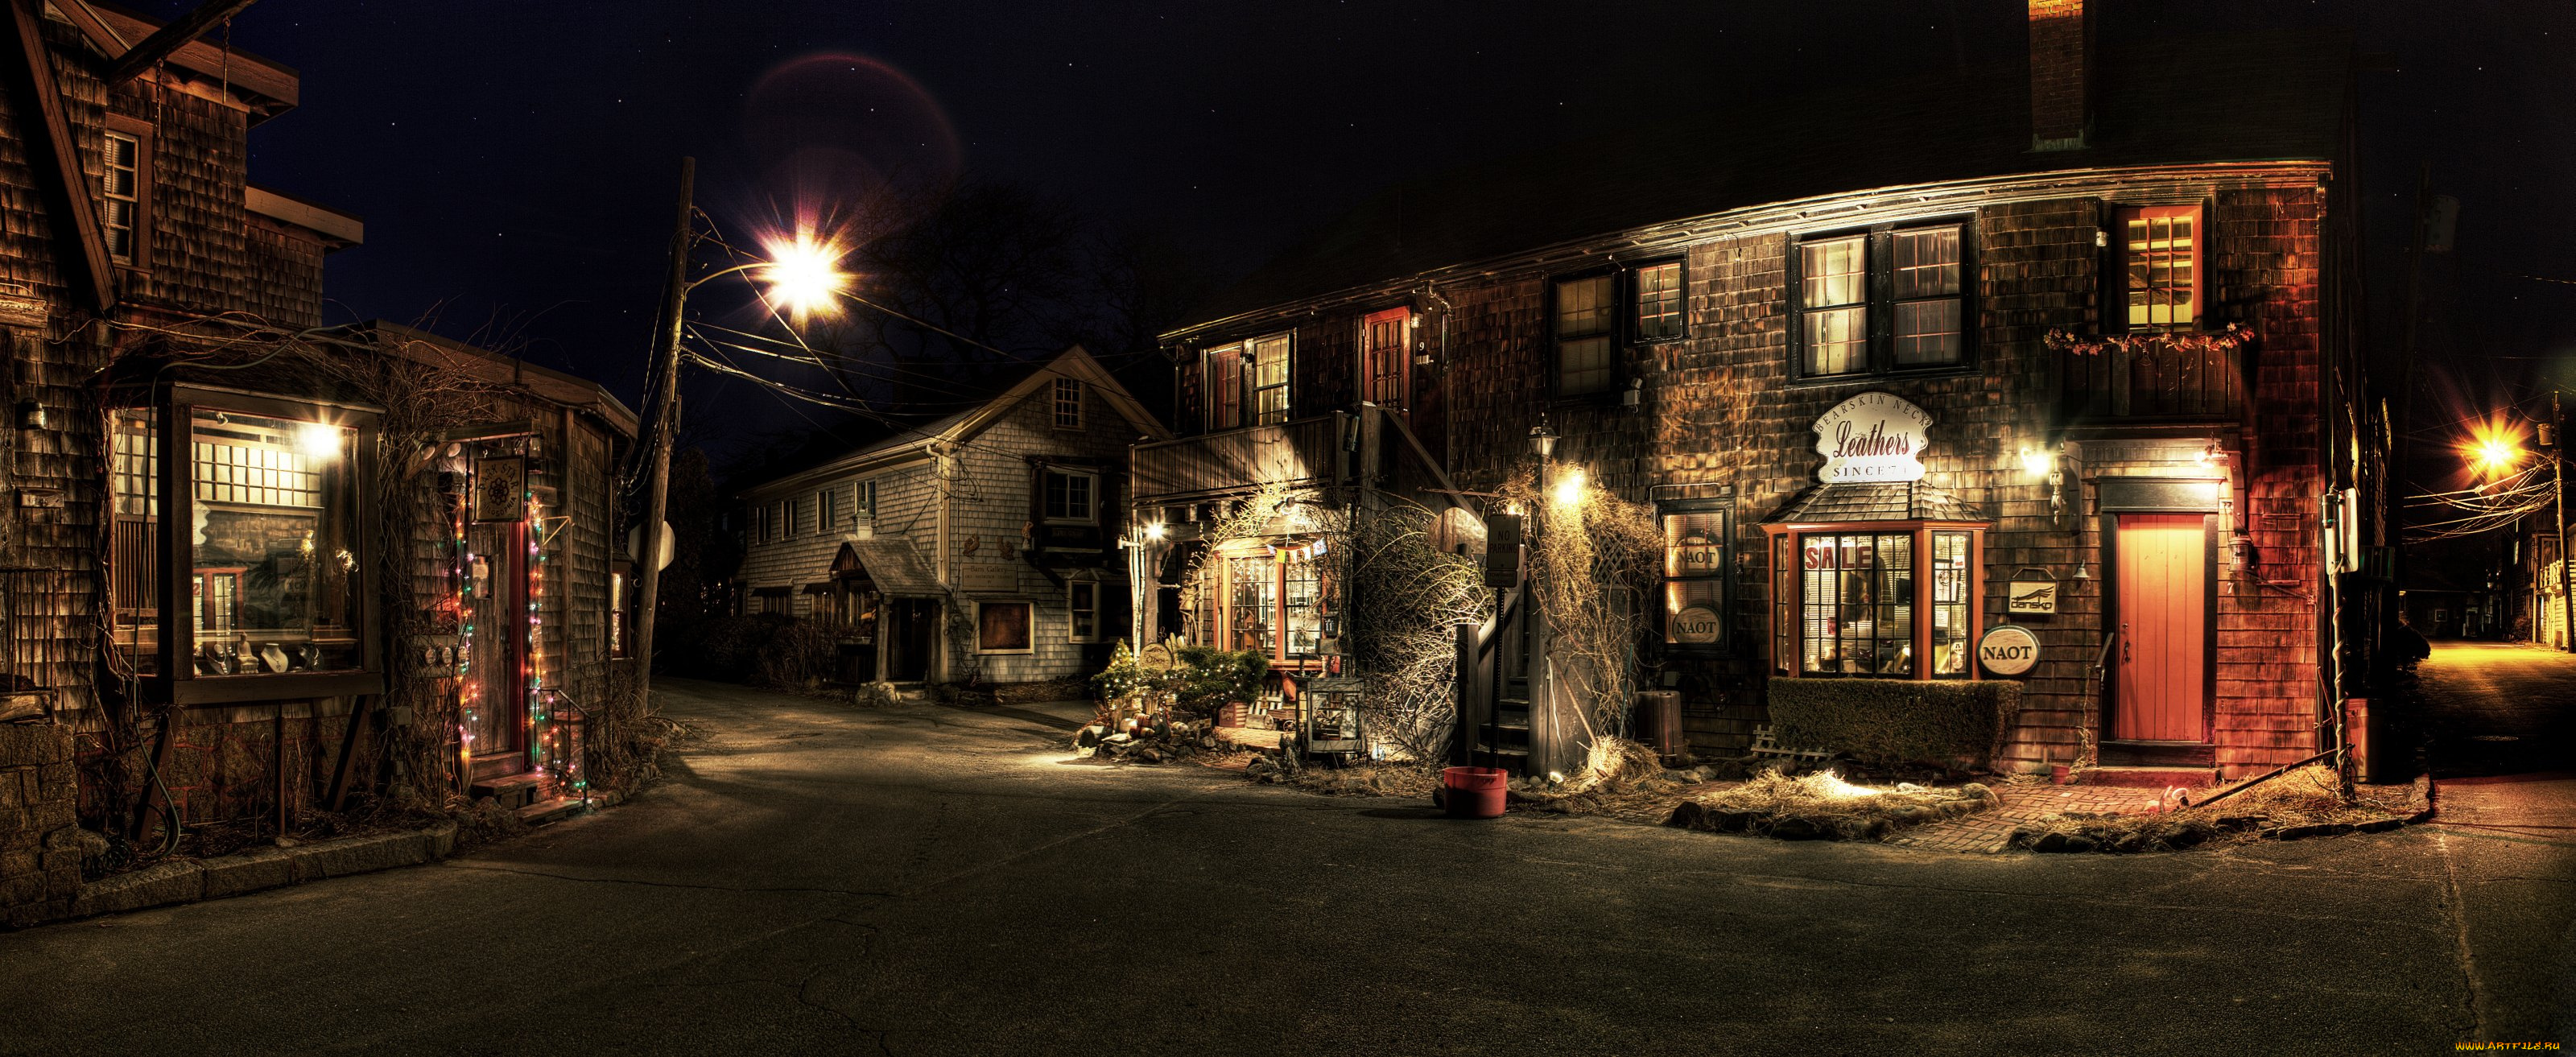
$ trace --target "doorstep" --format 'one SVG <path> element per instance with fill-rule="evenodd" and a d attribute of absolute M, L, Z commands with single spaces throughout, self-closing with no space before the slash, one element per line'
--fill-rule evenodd
<path fill-rule="evenodd" d="M 264 847 L 210 859 L 163 862 L 82 885 L 66 917 L 88 917 L 230 896 L 328 878 L 421 864 L 443 858 L 454 850 L 457 826 L 451 821 L 418 830 L 326 840 L 286 847 Z"/>
<path fill-rule="evenodd" d="M 2076 783 L 2087 786 L 2161 790 L 2171 788 L 2197 789 L 2217 784 L 2217 775 L 2213 768 L 2205 766 L 2103 766 L 2076 771 Z"/>

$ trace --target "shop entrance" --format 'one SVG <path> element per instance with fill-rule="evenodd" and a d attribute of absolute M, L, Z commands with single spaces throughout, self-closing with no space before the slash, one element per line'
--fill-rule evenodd
<path fill-rule="evenodd" d="M 2206 715 L 2210 682 L 2210 543 L 2204 514 L 2118 514 L 2115 540 L 2117 628 L 2115 693 L 2110 738 L 2114 741 L 2207 743 Z"/>
<path fill-rule="evenodd" d="M 523 521 L 472 524 L 468 531 L 470 591 L 464 618 L 474 628 L 468 654 L 470 678 L 463 680 L 473 778 L 477 781 L 527 770 L 524 657 L 526 618 L 526 525 Z"/>

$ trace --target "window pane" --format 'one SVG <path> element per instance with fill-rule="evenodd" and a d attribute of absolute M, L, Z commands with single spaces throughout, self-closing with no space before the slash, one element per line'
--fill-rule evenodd
<path fill-rule="evenodd" d="M 1867 362 L 1866 337 L 1866 308 L 1855 308 L 1804 312 L 1805 374 L 1811 376 L 1853 373 L 1865 369 Z"/>
<path fill-rule="evenodd" d="M 1559 392 L 1568 395 L 1607 391 L 1611 386 L 1613 351 L 1611 340 L 1606 337 L 1592 338 L 1561 342 L 1559 346 L 1560 366 Z"/>
<path fill-rule="evenodd" d="M 987 651 L 1025 650 L 1030 648 L 1030 604 L 1023 602 L 986 602 L 979 605 L 978 648 Z"/>
<path fill-rule="evenodd" d="M 1600 276 L 1560 282 L 1557 286 L 1557 318 L 1556 333 L 1560 339 L 1607 335 L 1612 328 L 1611 303 L 1612 276 Z"/>
<path fill-rule="evenodd" d="M 1637 293 L 1636 320 L 1636 335 L 1639 340 L 1659 340 L 1680 337 L 1684 332 L 1681 283 L 1682 266 L 1679 261 L 1642 268 L 1635 273 Z"/>
<path fill-rule="evenodd" d="M 1864 300 L 1866 285 L 1865 237 L 1856 235 L 1847 238 L 1801 243 L 1801 307 L 1810 308 L 1857 304 Z"/>
<path fill-rule="evenodd" d="M 1664 516 L 1666 596 L 1665 641 L 1673 643 L 1714 644 L 1720 640 L 1725 613 L 1726 515 L 1716 512 Z"/>
<path fill-rule="evenodd" d="M 1802 536 L 1801 671 L 1816 674 L 1900 677 L 1912 674 L 1911 629 L 1913 594 L 1910 533 Z"/>
<path fill-rule="evenodd" d="M 111 565 L 114 638 L 139 673 L 157 674 L 161 546 L 159 530 L 159 416 L 155 409 L 119 409 L 112 412 L 111 508 L 113 517 Z"/>
<path fill-rule="evenodd" d="M 2128 289 L 2128 321 L 2133 326 L 2189 325 L 2196 278 L 2193 266 L 2195 216 L 2187 213 L 2181 215 L 2132 217 L 2125 225 Z"/>
<path fill-rule="evenodd" d="M 1319 651 L 1321 622 L 1318 600 L 1320 588 L 1319 566 L 1311 561 L 1293 561 L 1279 564 L 1284 589 L 1286 649 L 1287 656 L 1294 658 L 1315 656 Z"/>
<path fill-rule="evenodd" d="M 202 409 L 194 416 L 192 474 L 198 526 L 192 551 L 196 623 L 205 629 L 194 658 L 200 675 L 353 669 L 359 666 L 359 582 L 353 473 L 349 464 L 352 431 L 334 425 Z"/>
<path fill-rule="evenodd" d="M 1896 308 L 1895 363 L 1905 366 L 1958 363 L 1961 357 L 1960 302 L 1954 298 L 1898 304 Z"/>
<path fill-rule="evenodd" d="M 1230 625 L 1224 648 L 1235 650 L 1254 650 L 1265 656 L 1274 656 L 1278 575 L 1275 561 L 1268 557 L 1231 558 L 1229 571 L 1232 587 L 1229 609 Z"/>
<path fill-rule="evenodd" d="M 1272 424 L 1286 422 L 1289 412 L 1289 336 L 1283 334 L 1257 340 L 1252 345 L 1255 396 L 1254 407 L 1256 424 Z"/>
<path fill-rule="evenodd" d="M 1894 236 L 1894 296 L 1899 299 L 1934 297 L 1959 293 L 1960 289 L 1960 230 L 1957 226 L 1896 232 Z"/>
<path fill-rule="evenodd" d="M 1934 594 L 1932 639 L 1933 675 L 1937 677 L 1965 677 L 1973 650 L 1971 630 L 1970 532 L 1938 531 L 1932 533 Z"/>

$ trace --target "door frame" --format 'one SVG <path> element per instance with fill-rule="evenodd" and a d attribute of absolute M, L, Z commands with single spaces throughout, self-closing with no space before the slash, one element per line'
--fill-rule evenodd
<path fill-rule="evenodd" d="M 483 705 L 488 710 L 499 706 L 495 718 L 506 721 L 492 729 L 510 731 L 515 747 L 506 751 L 472 752 L 469 771 L 476 781 L 534 771 L 528 725 L 525 674 L 522 669 L 532 655 L 527 636 L 533 630 L 524 619 L 505 620 L 499 643 L 506 689 L 498 695 L 491 673 L 482 673 Z M 492 586 L 497 590 L 500 614 L 520 615 L 527 612 L 527 571 L 528 521 L 486 522 L 501 539 L 502 561 L 485 554 L 491 565 Z"/>
<path fill-rule="evenodd" d="M 2201 478 L 2096 477 L 2099 496 L 2097 510 L 2103 580 L 2102 632 L 2108 633 L 2116 629 L 2121 611 L 2119 565 L 2119 517 L 2128 514 L 2199 514 L 2203 521 L 2203 623 L 2202 738 L 2199 742 L 2125 741 L 2112 738 L 2120 701 L 2117 662 L 2103 667 L 2096 743 L 2107 748 L 2117 746 L 2181 751 L 2188 759 L 2140 762 L 2214 763 L 2218 660 L 2219 534 L 2222 530 L 2219 491 L 2227 482 Z"/>

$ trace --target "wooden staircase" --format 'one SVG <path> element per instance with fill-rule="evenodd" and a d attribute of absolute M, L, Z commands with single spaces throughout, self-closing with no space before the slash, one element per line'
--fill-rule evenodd
<path fill-rule="evenodd" d="M 1531 684 L 1528 676 L 1529 600 L 1525 589 L 1506 590 L 1495 618 L 1480 627 L 1462 627 L 1459 636 L 1455 704 L 1457 727 L 1453 733 L 1450 763 L 1459 766 L 1494 766 L 1512 774 L 1529 774 L 1535 747 Z"/>

